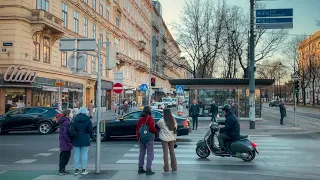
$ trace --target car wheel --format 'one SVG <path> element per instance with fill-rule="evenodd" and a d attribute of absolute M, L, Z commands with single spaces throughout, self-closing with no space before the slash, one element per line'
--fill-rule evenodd
<path fill-rule="evenodd" d="M 97 140 L 97 128 L 94 128 L 92 132 L 92 140 L 95 141 Z M 107 133 L 102 133 L 100 134 L 101 140 L 101 141 L 105 141 L 109 138 L 108 137 Z"/>
<path fill-rule="evenodd" d="M 48 134 L 52 132 L 52 125 L 48 122 L 43 122 L 38 125 L 38 130 L 41 135 L 43 135 Z"/>
<path fill-rule="evenodd" d="M 58 128 L 54 128 L 53 127 L 52 132 L 56 132 Z"/>

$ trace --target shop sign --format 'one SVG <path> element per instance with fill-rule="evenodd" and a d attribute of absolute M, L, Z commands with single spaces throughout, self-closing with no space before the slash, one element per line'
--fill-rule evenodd
<path fill-rule="evenodd" d="M 9 82 L 26 82 L 31 83 L 35 82 L 37 76 L 37 72 L 33 71 L 30 71 L 30 68 L 27 69 L 22 67 L 14 66 L 9 66 L 4 75 L 4 81 Z"/>

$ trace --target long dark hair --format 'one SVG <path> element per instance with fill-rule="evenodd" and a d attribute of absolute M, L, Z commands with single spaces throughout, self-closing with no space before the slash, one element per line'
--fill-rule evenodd
<path fill-rule="evenodd" d="M 71 110 L 69 109 L 65 109 L 65 111 L 64 109 L 62 113 L 63 115 L 63 116 L 67 117 L 68 115 L 68 118 L 71 112 Z"/>
<path fill-rule="evenodd" d="M 170 131 L 174 131 L 175 129 L 175 125 L 176 123 L 174 117 L 173 117 L 170 109 L 167 108 L 163 110 L 163 115 L 164 121 L 166 125 L 169 129 Z"/>
<path fill-rule="evenodd" d="M 152 114 L 151 109 L 151 107 L 149 106 L 145 106 L 141 114 L 141 117 L 146 117 L 147 115 L 151 115 Z"/>

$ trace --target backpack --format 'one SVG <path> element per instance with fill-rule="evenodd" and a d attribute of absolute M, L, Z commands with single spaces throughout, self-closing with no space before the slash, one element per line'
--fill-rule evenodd
<path fill-rule="evenodd" d="M 153 136 L 153 132 L 152 134 L 149 130 L 148 124 L 147 126 L 148 119 L 151 117 L 148 117 L 145 123 L 145 124 L 142 125 L 139 130 L 140 135 L 140 139 L 139 139 L 141 143 L 146 144 L 146 143 L 154 138 Z"/>
<path fill-rule="evenodd" d="M 74 118 L 70 123 L 69 129 L 68 133 L 71 138 L 75 138 L 77 134 L 76 129 L 74 123 Z"/>

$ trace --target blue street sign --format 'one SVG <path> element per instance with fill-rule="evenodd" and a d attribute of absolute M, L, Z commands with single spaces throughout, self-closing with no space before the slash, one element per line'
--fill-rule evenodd
<path fill-rule="evenodd" d="M 271 24 L 256 24 L 256 29 L 292 29 L 293 27 L 293 23 L 275 23 Z"/>
<path fill-rule="evenodd" d="M 293 16 L 293 9 L 259 9 L 261 10 L 256 10 L 256 17 L 280 17 L 289 16 Z"/>
<path fill-rule="evenodd" d="M 143 84 L 139 87 L 142 92 L 146 92 L 148 89 L 148 85 L 147 84 Z"/>
<path fill-rule="evenodd" d="M 176 94 L 184 94 L 184 86 L 182 85 L 177 85 L 176 88 Z"/>
<path fill-rule="evenodd" d="M 256 21 L 257 24 L 261 24 L 259 23 L 263 24 L 278 23 L 291 23 L 293 22 L 293 18 L 257 18 Z"/>

